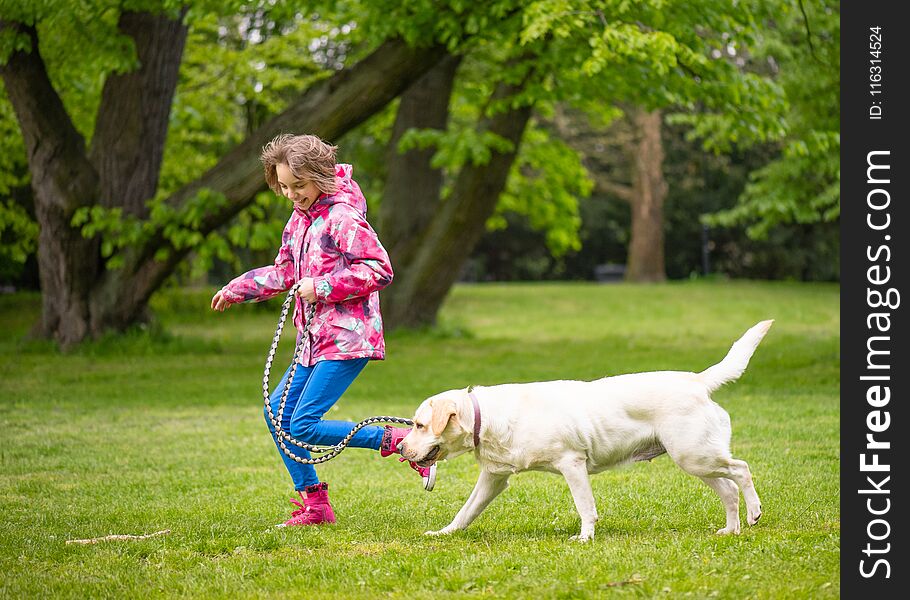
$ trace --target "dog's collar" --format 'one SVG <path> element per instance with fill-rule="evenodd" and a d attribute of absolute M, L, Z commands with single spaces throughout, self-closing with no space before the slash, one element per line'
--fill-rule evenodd
<path fill-rule="evenodd" d="M 472 402 L 474 413 L 474 419 L 473 440 L 475 449 L 479 446 L 480 440 L 481 417 L 479 403 L 472 389 L 469 388 L 468 394 Z"/>

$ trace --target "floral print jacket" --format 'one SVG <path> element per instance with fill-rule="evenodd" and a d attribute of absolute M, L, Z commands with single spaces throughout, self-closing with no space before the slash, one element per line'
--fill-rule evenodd
<path fill-rule="evenodd" d="M 231 303 L 266 300 L 287 291 L 302 277 L 313 277 L 317 299 L 312 318 L 307 321 L 303 299 L 296 297 L 294 322 L 299 332 L 298 340 L 303 342 L 298 362 L 307 367 L 321 361 L 359 358 L 384 359 L 385 349 L 378 291 L 392 282 L 393 273 L 388 255 L 366 219 L 366 201 L 358 185 L 351 177 L 353 169 L 351 165 L 339 164 L 336 168 L 337 193 L 322 196 L 306 211 L 294 210 L 282 234 L 282 242 L 274 264 L 252 270 L 232 280 L 222 290 L 224 298 Z"/>

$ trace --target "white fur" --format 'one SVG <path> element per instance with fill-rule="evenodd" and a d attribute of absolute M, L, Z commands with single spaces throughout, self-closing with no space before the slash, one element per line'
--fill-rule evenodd
<path fill-rule="evenodd" d="M 622 375 L 591 381 L 555 381 L 472 388 L 481 408 L 480 446 L 474 451 L 482 471 L 471 496 L 449 525 L 428 535 L 439 535 L 466 528 L 508 484 L 508 478 L 517 471 L 536 470 L 559 473 L 566 479 L 581 520 L 581 532 L 574 538 L 584 542 L 593 538 L 597 514 L 588 474 L 637 460 L 648 460 L 665 450 L 681 469 L 701 479 L 718 494 L 726 511 L 726 524 L 717 534 L 740 533 L 739 490 L 744 494 L 748 525 L 755 525 L 762 512 L 748 465 L 730 454 L 731 425 L 727 412 L 709 398 L 712 391 L 742 375 L 753 352 L 774 321 L 756 324 L 734 344 L 724 360 L 700 373 L 665 371 Z M 474 411 L 467 389 L 446 391 L 424 401 L 415 414 L 415 428 L 400 444 L 404 458 L 422 463 L 435 447 L 441 448 L 433 460 L 448 459 L 473 450 Z"/>

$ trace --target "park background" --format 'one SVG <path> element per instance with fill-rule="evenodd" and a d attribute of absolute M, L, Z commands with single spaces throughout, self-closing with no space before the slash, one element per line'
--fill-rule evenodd
<path fill-rule="evenodd" d="M 422 597 L 583 597 L 604 594 L 746 597 L 836 597 L 838 586 L 839 3 L 806 1 L 484 2 L 85 1 L 33 2 L 0 0 L 0 394 L 0 503 L 3 507 L 0 594 L 11 596 L 159 596 Z M 477 469 L 468 458 L 441 465 L 438 490 L 425 495 L 407 469 L 356 450 L 323 467 L 340 518 L 337 527 L 315 531 L 273 531 L 290 488 L 261 420 L 260 371 L 280 307 L 277 300 L 213 315 L 207 306 L 214 289 L 245 269 L 272 262 L 290 206 L 265 188 L 257 154 L 266 141 L 283 132 L 314 133 L 339 146 L 339 162 L 350 162 L 369 202 L 369 218 L 392 257 L 396 281 L 382 293 L 389 360 L 369 366 L 331 415 L 356 421 L 376 413 L 409 416 L 424 397 L 455 386 L 549 379 L 585 379 L 652 369 L 701 370 L 720 359 L 734 339 L 760 319 L 777 319 L 742 381 L 715 395 L 734 420 L 733 452 L 751 463 L 765 510 L 761 523 L 735 538 L 715 538 L 723 513 L 714 493 L 664 460 L 599 475 L 593 481 L 601 519 L 593 545 L 568 543 L 578 521 L 564 482 L 549 475 L 525 474 L 466 531 L 440 541 L 419 535 L 448 521 L 472 488 Z M 171 534 L 148 540 L 73 547 L 65 540 L 164 529 Z"/>

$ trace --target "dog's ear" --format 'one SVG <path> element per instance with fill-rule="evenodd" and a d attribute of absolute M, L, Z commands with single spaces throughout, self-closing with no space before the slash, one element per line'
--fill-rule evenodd
<path fill-rule="evenodd" d="M 454 400 L 450 399 L 436 399 L 431 405 L 431 429 L 434 436 L 440 436 L 447 426 L 452 416 L 457 415 L 457 406 Z"/>

